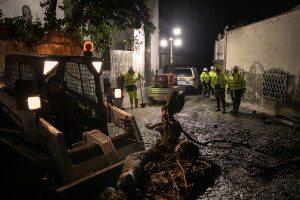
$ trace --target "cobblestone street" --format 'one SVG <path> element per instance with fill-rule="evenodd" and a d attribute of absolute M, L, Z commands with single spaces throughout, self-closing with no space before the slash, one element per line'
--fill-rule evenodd
<path fill-rule="evenodd" d="M 263 113 L 255 112 L 244 107 L 240 108 L 240 114 L 236 116 L 229 113 L 231 106 L 227 108 L 227 113 L 215 112 L 216 103 L 207 98 L 203 99 L 200 95 L 187 95 L 185 105 L 182 111 L 174 116 L 179 121 L 186 132 L 199 141 L 203 142 L 210 140 L 225 140 L 250 144 L 250 148 L 224 143 L 213 143 L 206 147 L 200 147 L 201 156 L 214 162 L 221 167 L 222 173 L 217 179 L 214 186 L 210 188 L 202 195 L 197 199 L 300 199 L 300 178 L 299 161 L 282 165 L 278 168 L 266 169 L 284 161 L 295 158 L 299 156 L 300 148 L 299 149 L 300 140 L 299 131 L 295 131 L 293 128 L 279 123 Z M 160 121 L 161 113 L 160 108 L 163 104 L 153 104 L 147 103 L 146 108 L 130 109 L 125 109 L 134 115 L 136 119 L 145 143 L 146 149 L 154 144 L 157 137 L 159 137 L 159 132 L 146 129 L 145 124 L 152 124 Z M 183 133 L 180 139 L 185 139 Z M 256 166 L 263 166 L 263 169 Z"/>

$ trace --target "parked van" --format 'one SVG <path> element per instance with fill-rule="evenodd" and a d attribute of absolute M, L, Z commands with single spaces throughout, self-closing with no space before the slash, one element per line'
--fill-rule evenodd
<path fill-rule="evenodd" d="M 199 92 L 201 88 L 200 87 L 200 77 L 195 67 L 177 67 L 174 69 L 174 73 L 177 74 L 177 85 L 184 86 L 186 90 L 186 91 L 190 91 Z"/>

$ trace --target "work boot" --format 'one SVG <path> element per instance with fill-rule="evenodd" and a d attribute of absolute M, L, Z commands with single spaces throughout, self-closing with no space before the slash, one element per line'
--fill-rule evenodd
<path fill-rule="evenodd" d="M 234 114 L 236 110 L 236 102 L 233 102 L 233 110 L 229 112 L 233 114 Z"/>
<path fill-rule="evenodd" d="M 139 99 L 135 98 L 135 108 L 138 108 L 138 100 Z"/>
<path fill-rule="evenodd" d="M 134 99 L 130 98 L 131 109 L 133 109 L 133 100 Z"/>

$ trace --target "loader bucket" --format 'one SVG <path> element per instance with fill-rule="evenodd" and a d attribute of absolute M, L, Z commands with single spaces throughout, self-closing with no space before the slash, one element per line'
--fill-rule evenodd
<path fill-rule="evenodd" d="M 99 194 L 103 192 L 106 187 L 116 187 L 116 184 L 118 179 L 121 174 L 123 165 L 124 164 L 124 160 L 110 166 L 98 171 L 98 172 L 88 175 L 80 179 L 57 189 L 56 190 L 67 199 L 77 200 L 88 199 L 92 200 L 95 199 L 99 199 Z"/>

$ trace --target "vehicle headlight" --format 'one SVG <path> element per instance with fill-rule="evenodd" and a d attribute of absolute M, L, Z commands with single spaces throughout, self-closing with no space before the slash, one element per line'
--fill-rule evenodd
<path fill-rule="evenodd" d="M 43 74 L 46 75 L 47 74 L 53 69 L 57 66 L 58 62 L 59 61 L 45 61 L 44 65 L 44 69 Z"/>
<path fill-rule="evenodd" d="M 41 107 L 41 100 L 39 96 L 36 96 L 32 97 L 28 97 L 27 100 L 28 104 L 28 108 L 31 110 L 40 109 Z"/>
<path fill-rule="evenodd" d="M 100 73 L 102 65 L 102 62 L 92 62 L 92 64 L 97 72 Z"/>

